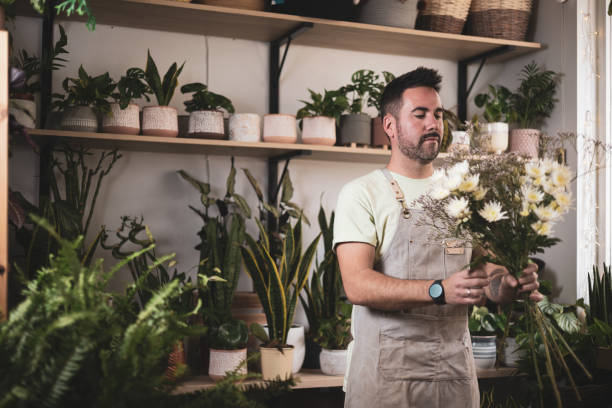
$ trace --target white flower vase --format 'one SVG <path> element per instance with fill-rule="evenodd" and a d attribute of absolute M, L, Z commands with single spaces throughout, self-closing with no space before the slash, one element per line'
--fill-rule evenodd
<path fill-rule="evenodd" d="M 205 110 L 203 111 L 194 111 L 190 113 L 189 120 L 189 128 L 188 133 L 189 137 L 209 139 L 225 139 L 224 129 L 223 114 L 221 111 L 215 111 Z"/>
<path fill-rule="evenodd" d="M 302 123 L 302 143 L 307 144 L 325 145 L 332 146 L 336 143 L 336 122 L 333 117 L 319 116 L 313 117 L 304 117 Z"/>
<path fill-rule="evenodd" d="M 173 137 L 178 137 L 178 117 L 176 108 L 165 106 L 148 106 L 143 108 L 142 127 L 142 134 L 146 136 Z"/>
<path fill-rule="evenodd" d="M 229 119 L 229 140 L 245 142 L 259 142 L 261 138 L 261 133 L 260 131 L 261 123 L 259 114 L 249 113 L 240 113 L 238 114 L 233 114 Z"/>
<path fill-rule="evenodd" d="M 226 377 L 226 372 L 230 372 L 235 370 L 247 359 L 247 351 L 245 347 L 244 349 L 232 350 L 226 350 L 210 349 L 210 354 L 208 374 L 211 379 L 218 381 Z M 240 374 L 247 374 L 247 367 L 244 363 L 238 372 Z"/>
<path fill-rule="evenodd" d="M 119 103 L 111 103 L 111 113 L 107 114 L 102 117 L 102 132 L 107 133 L 136 135 L 140 133 L 140 127 L 139 106 L 135 104 L 129 104 L 125 109 L 121 109 Z"/>
<path fill-rule="evenodd" d="M 499 154 L 505 151 L 508 147 L 509 131 L 508 124 L 502 122 L 486 123 L 484 129 L 484 135 L 483 140 L 485 145 L 484 147 L 487 152 Z"/>
<path fill-rule="evenodd" d="M 344 375 L 346 371 L 347 361 L 347 350 L 333 350 L 322 348 L 319 358 L 321 370 L 323 374 L 330 375 Z"/>
<path fill-rule="evenodd" d="M 482 369 L 490 369 L 494 367 L 496 359 L 496 336 L 471 336 L 472 346 L 473 353 L 476 367 Z"/>
<path fill-rule="evenodd" d="M 266 114 L 263 119 L 263 142 L 280 143 L 297 143 L 297 132 L 296 119 L 295 115 L 283 114 Z"/>

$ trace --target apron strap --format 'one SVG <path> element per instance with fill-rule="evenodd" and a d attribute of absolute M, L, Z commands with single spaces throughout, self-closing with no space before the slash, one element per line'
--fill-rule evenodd
<path fill-rule="evenodd" d="M 393 191 L 395 195 L 395 200 L 399 202 L 402 207 L 402 216 L 407 219 L 411 218 L 411 214 L 409 209 L 406 203 L 405 197 L 399 185 L 396 181 L 392 176 L 390 172 L 387 168 L 380 169 L 387 180 L 388 180 Z"/>

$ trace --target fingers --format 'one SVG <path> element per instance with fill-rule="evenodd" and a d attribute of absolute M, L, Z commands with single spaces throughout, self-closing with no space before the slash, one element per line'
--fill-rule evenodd
<path fill-rule="evenodd" d="M 540 285 L 538 281 L 537 266 L 536 269 L 528 273 L 524 273 L 518 280 L 519 286 L 519 293 L 530 292 L 536 291 Z M 527 267 L 526 270 L 527 272 Z"/>
<path fill-rule="evenodd" d="M 537 290 L 535 290 L 529 295 L 529 299 L 533 301 L 538 302 L 544 299 L 544 296 Z"/>

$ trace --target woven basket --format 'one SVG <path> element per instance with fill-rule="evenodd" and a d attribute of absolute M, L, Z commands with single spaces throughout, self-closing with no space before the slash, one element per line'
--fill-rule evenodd
<path fill-rule="evenodd" d="M 511 40 L 524 41 L 526 37 L 532 6 L 532 0 L 472 0 L 467 26 L 469 34 L 480 36 L 498 38 Z"/>
<path fill-rule="evenodd" d="M 416 29 L 457 34 L 462 32 L 470 8 L 471 0 L 423 0 L 419 2 L 419 12 L 416 23 Z"/>

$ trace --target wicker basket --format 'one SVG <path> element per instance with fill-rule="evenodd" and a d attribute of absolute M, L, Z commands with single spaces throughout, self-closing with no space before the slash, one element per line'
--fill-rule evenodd
<path fill-rule="evenodd" d="M 526 37 L 532 6 L 532 0 L 472 0 L 467 26 L 469 34 L 480 36 L 498 38 L 511 40 L 524 41 Z"/>
<path fill-rule="evenodd" d="M 471 0 L 423 0 L 419 2 L 419 12 L 416 24 L 417 29 L 457 34 L 462 32 L 470 7 Z"/>

